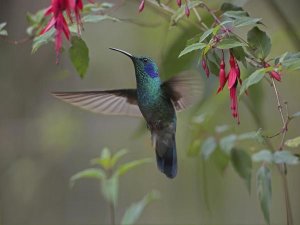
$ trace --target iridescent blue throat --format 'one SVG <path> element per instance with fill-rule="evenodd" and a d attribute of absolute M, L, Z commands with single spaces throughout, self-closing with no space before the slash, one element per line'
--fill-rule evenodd
<path fill-rule="evenodd" d="M 150 64 L 150 63 L 146 65 L 145 65 L 144 69 L 148 75 L 152 78 L 155 78 L 159 76 L 157 69 L 152 65 L 154 64 Z"/>

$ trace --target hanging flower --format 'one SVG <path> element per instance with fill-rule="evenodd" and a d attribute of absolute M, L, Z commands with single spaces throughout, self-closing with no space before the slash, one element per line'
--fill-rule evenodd
<path fill-rule="evenodd" d="M 242 83 L 240 76 L 240 70 L 237 62 L 233 54 L 230 51 L 230 57 L 229 62 L 230 66 L 230 70 L 228 74 L 228 88 L 230 92 L 231 108 L 232 116 L 237 119 L 238 124 L 240 123 L 238 111 L 237 89 L 238 82 Z"/>
<path fill-rule="evenodd" d="M 53 26 L 54 27 L 56 31 L 55 36 L 55 49 L 57 57 L 56 62 L 57 63 L 58 63 L 61 50 L 62 46 L 62 33 L 64 33 L 66 38 L 69 40 L 70 38 L 70 31 L 67 23 L 63 13 L 66 11 L 69 18 L 71 18 L 71 9 L 69 0 L 52 0 L 51 5 L 46 11 L 45 14 L 46 16 L 52 14 L 52 17 L 49 22 L 46 26 L 41 32 L 40 34 L 43 34 L 50 30 Z"/>
<path fill-rule="evenodd" d="M 224 87 L 227 81 L 227 79 L 225 69 L 224 54 L 224 52 L 220 63 L 219 79 L 219 87 L 217 93 L 218 93 L 223 90 Z"/>
<path fill-rule="evenodd" d="M 139 8 L 139 12 L 142 12 L 144 9 L 145 4 L 145 0 L 142 0 L 140 3 Z"/>

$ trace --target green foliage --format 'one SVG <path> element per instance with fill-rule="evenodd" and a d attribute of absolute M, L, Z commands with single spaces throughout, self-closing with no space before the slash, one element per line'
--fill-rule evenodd
<path fill-rule="evenodd" d="M 136 160 L 122 164 L 119 167 L 115 168 L 119 160 L 129 152 L 123 148 L 114 154 L 113 155 L 108 148 L 104 148 L 101 153 L 101 156 L 91 160 L 91 164 L 99 166 L 103 168 L 92 168 L 86 169 L 77 173 L 70 178 L 70 182 L 73 187 L 76 181 L 86 178 L 90 178 L 98 180 L 101 184 L 101 192 L 106 201 L 115 208 L 117 206 L 119 191 L 119 178 L 131 170 L 137 168 L 137 167 L 146 163 L 152 162 L 152 160 L 147 158 L 145 159 Z M 153 200 L 158 199 L 158 192 L 150 192 L 140 201 L 130 206 L 126 212 L 122 220 L 122 224 L 133 224 L 136 222 L 146 206 L 152 202 Z"/>
<path fill-rule="evenodd" d="M 202 43 L 195 43 L 197 44 L 193 44 L 188 46 L 180 53 L 178 57 L 181 57 L 186 54 L 196 50 L 201 50 L 207 46 L 206 44 Z"/>
<path fill-rule="evenodd" d="M 82 79 L 85 75 L 89 64 L 89 50 L 85 42 L 81 38 L 74 36 L 73 36 L 71 40 L 71 43 L 72 45 L 69 50 L 69 55 L 72 62 L 74 66 Z"/>
<path fill-rule="evenodd" d="M 53 38 L 55 31 L 54 27 L 53 29 L 52 27 L 49 31 L 41 35 L 35 37 L 33 41 L 32 48 L 32 52 L 33 54 L 36 53 L 36 52 L 41 46 L 54 41 L 54 36 Z"/>
<path fill-rule="evenodd" d="M 271 176 L 271 172 L 269 168 L 263 165 L 260 168 L 257 172 L 256 177 L 256 184 L 257 192 L 259 199 L 261 208 L 265 219 L 268 224 L 270 224 L 270 213 L 272 194 Z"/>
<path fill-rule="evenodd" d="M 247 13 L 244 11 L 227 11 L 222 15 L 225 17 L 233 21 L 233 26 L 237 28 L 245 26 L 253 26 L 257 25 L 260 20 L 261 22 L 261 18 L 253 18 L 249 17 L 248 13 Z"/>
<path fill-rule="evenodd" d="M 202 149 L 201 153 L 205 160 L 207 160 L 210 156 L 215 150 L 217 146 L 217 145 L 216 141 L 214 137 L 210 137 L 208 138 L 204 141 L 202 145 Z"/>
<path fill-rule="evenodd" d="M 300 143 L 300 137 L 295 137 L 297 138 L 290 139 L 285 142 L 285 145 L 289 147 L 294 148 L 299 147 Z"/>
<path fill-rule="evenodd" d="M 268 67 L 270 68 L 263 68 L 259 69 L 254 72 L 246 79 L 244 81 L 240 90 L 239 96 L 240 95 L 241 95 L 251 86 L 258 83 L 259 82 L 263 79 L 265 73 L 272 70 L 272 68 Z"/>
<path fill-rule="evenodd" d="M 299 164 L 299 158 L 291 153 L 290 151 L 284 150 L 282 151 L 278 151 L 274 153 L 274 162 L 278 164 L 283 164 L 294 165 Z"/>
<path fill-rule="evenodd" d="M 240 177 L 244 179 L 249 192 L 251 191 L 251 180 L 252 162 L 251 158 L 247 152 L 243 150 L 239 149 L 233 148 L 231 152 L 231 161 L 233 165 L 234 168 L 239 175 Z"/>
<path fill-rule="evenodd" d="M 264 59 L 269 55 L 271 48 L 271 41 L 269 37 L 265 32 L 260 30 L 258 27 L 254 27 L 249 31 L 247 35 L 247 39 L 249 46 L 248 51 L 252 54 L 257 58 L 260 59 Z"/>
<path fill-rule="evenodd" d="M 0 36 L 7 36 L 8 34 L 6 30 L 3 28 L 8 24 L 5 22 L 1 23 L 0 24 Z"/>
<path fill-rule="evenodd" d="M 221 40 L 222 41 L 217 44 L 217 46 L 216 44 L 217 48 L 222 49 L 228 49 L 238 47 L 246 46 L 246 44 L 241 42 L 237 38 L 233 36 L 228 36 L 230 37 L 226 37 Z"/>
<path fill-rule="evenodd" d="M 29 36 L 31 36 L 38 35 L 42 28 L 43 27 L 42 24 L 44 24 L 45 20 L 45 19 L 44 15 L 45 11 L 44 9 L 38 11 L 34 14 L 28 12 L 26 18 L 29 25 L 29 26 L 26 31 Z"/>
<path fill-rule="evenodd" d="M 275 62 L 278 64 L 282 65 L 282 67 L 288 71 L 292 71 L 299 70 L 300 68 L 300 52 L 294 53 L 285 52 L 280 58 L 278 58 Z"/>
<path fill-rule="evenodd" d="M 252 160 L 255 162 L 265 162 L 272 163 L 273 161 L 273 155 L 271 151 L 267 150 L 263 149 L 265 150 L 262 150 L 252 155 Z"/>
<path fill-rule="evenodd" d="M 160 196 L 159 192 L 155 191 L 152 191 L 145 196 L 138 202 L 132 204 L 126 211 L 121 221 L 121 225 L 130 225 L 135 224 L 146 206 L 150 204 L 151 202 L 160 198 Z"/>

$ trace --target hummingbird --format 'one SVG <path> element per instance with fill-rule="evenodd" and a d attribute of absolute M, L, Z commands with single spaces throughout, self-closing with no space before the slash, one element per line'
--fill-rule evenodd
<path fill-rule="evenodd" d="M 129 57 L 132 61 L 135 69 L 136 85 L 136 89 L 100 90 L 94 91 L 72 92 L 52 92 L 54 96 L 66 102 L 84 109 L 97 113 L 115 115 L 122 115 L 142 117 L 145 119 L 147 126 L 151 133 L 152 144 L 155 149 L 157 165 L 158 169 L 169 178 L 174 178 L 177 173 L 177 160 L 175 134 L 176 132 L 176 112 L 185 109 L 195 102 L 195 98 L 200 96 L 201 85 L 200 78 L 185 74 L 174 76 L 170 79 L 164 82 L 161 81 L 158 68 L 156 64 L 151 58 L 143 56 L 138 57 L 120 49 L 114 48 L 110 49 L 121 53 Z"/>

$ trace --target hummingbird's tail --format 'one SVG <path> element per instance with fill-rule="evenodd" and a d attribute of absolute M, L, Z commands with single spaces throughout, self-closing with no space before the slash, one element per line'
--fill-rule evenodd
<path fill-rule="evenodd" d="M 170 178 L 174 178 L 176 176 L 177 172 L 177 157 L 176 150 L 175 133 L 161 133 L 160 131 L 160 135 L 156 134 L 154 134 L 153 138 L 155 141 L 155 149 L 156 153 L 157 165 L 160 171 Z"/>

